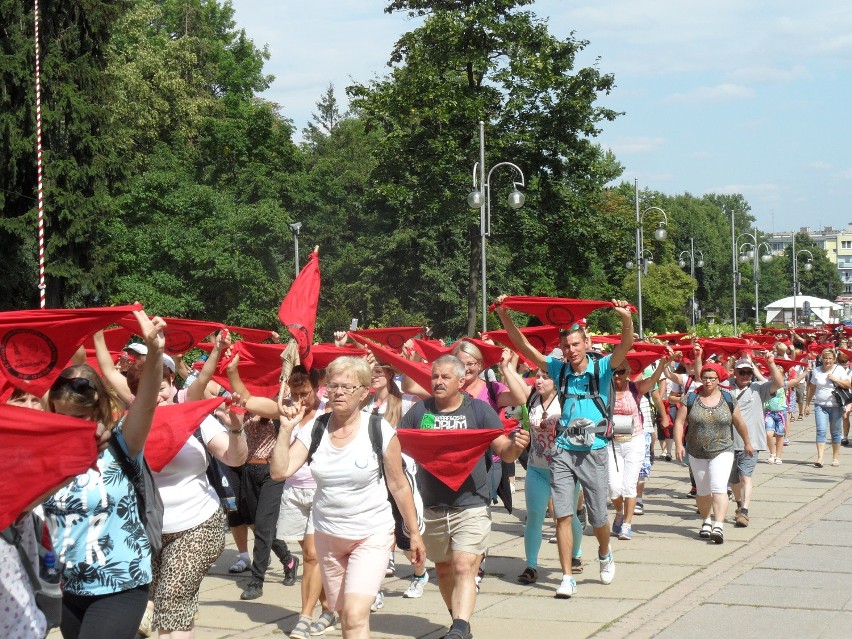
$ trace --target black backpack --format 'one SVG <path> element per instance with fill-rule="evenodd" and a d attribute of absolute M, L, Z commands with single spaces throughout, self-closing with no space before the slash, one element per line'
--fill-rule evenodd
<path fill-rule="evenodd" d="M 209 482 L 214 489 L 220 500 L 222 506 L 225 513 L 235 512 L 237 509 L 237 498 L 228 478 L 229 474 L 228 467 L 212 455 L 210 453 L 203 441 L 200 427 L 193 433 L 204 449 L 207 459 L 207 464 L 206 475 Z"/>
<path fill-rule="evenodd" d="M 384 476 L 383 439 L 381 428 L 382 417 L 375 413 L 370 413 L 368 429 L 371 443 L 371 447 L 378 460 L 379 482 Z M 309 466 L 321 442 L 322 436 L 326 429 L 331 417 L 331 413 L 324 413 L 315 419 L 311 435 L 311 441 L 306 462 Z"/>
<path fill-rule="evenodd" d="M 162 535 L 164 506 L 159 491 L 155 485 L 152 472 L 146 460 L 142 457 L 138 469 L 121 447 L 115 437 L 110 437 L 109 446 L 115 458 L 130 481 L 135 490 L 140 519 L 145 529 L 151 551 L 153 557 L 157 556 L 162 548 Z"/>

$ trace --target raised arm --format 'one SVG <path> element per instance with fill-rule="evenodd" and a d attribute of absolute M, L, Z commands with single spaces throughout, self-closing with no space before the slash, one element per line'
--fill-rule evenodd
<path fill-rule="evenodd" d="M 516 406 L 525 403 L 532 389 L 517 372 L 518 354 L 507 348 L 504 348 L 499 366 L 502 378 L 502 380 L 510 391 L 501 393 L 498 397 L 498 406 Z"/>
<path fill-rule="evenodd" d="M 235 397 L 235 403 L 228 406 L 227 410 L 217 409 L 214 415 L 228 428 L 228 432 L 215 435 L 207 444 L 207 448 L 211 455 L 226 465 L 233 467 L 241 466 L 246 460 L 248 456 L 248 449 L 243 427 L 243 416 L 235 411 L 233 407 L 239 398 Z"/>
<path fill-rule="evenodd" d="M 254 397 L 242 381 L 238 372 L 239 354 L 236 354 L 228 364 L 227 368 L 227 372 L 233 393 L 239 395 L 242 401 L 242 405 L 250 412 L 255 415 L 270 419 L 279 419 L 280 414 L 278 401 L 270 398 Z"/>
<path fill-rule="evenodd" d="M 672 354 L 669 350 L 669 354 L 665 357 L 658 361 L 657 367 L 652 375 L 648 378 L 636 382 L 636 386 L 640 394 L 643 395 L 652 391 L 658 382 L 665 368 L 667 368 L 672 360 Z"/>
<path fill-rule="evenodd" d="M 187 389 L 186 396 L 186 401 L 195 401 L 205 399 L 205 391 L 215 372 L 222 352 L 226 352 L 231 345 L 231 343 L 227 329 L 223 329 L 217 333 L 214 341 L 214 345 L 197 378 L 193 384 Z"/>
<path fill-rule="evenodd" d="M 502 302 L 506 296 L 502 295 L 495 299 L 496 308 L 495 310 L 500 320 L 510 339 L 520 353 L 530 361 L 534 363 L 537 368 L 546 370 L 546 357 L 531 345 L 527 339 L 513 322 L 506 309 L 502 307 Z"/>
<path fill-rule="evenodd" d="M 610 363 L 610 367 L 614 370 L 620 367 L 633 344 L 633 325 L 631 312 L 628 308 L 629 304 L 626 300 L 619 300 L 613 299 L 612 301 L 616 312 L 621 316 L 622 325 L 621 336 L 621 341 L 614 347 Z"/>
<path fill-rule="evenodd" d="M 143 448 L 151 427 L 161 382 L 163 378 L 163 352 L 165 341 L 163 330 L 167 324 L 160 316 L 149 319 L 143 309 L 133 312 L 139 324 L 140 332 L 148 349 L 148 353 L 143 365 L 136 397 L 129 409 L 122 427 L 122 434 L 125 440 L 128 452 L 131 458 L 135 458 Z"/>
<path fill-rule="evenodd" d="M 110 355 L 104 338 L 103 331 L 98 331 L 93 336 L 97 363 L 107 384 L 113 389 L 116 394 L 126 405 L 131 403 L 132 396 L 126 379 L 117 369 Z"/>
<path fill-rule="evenodd" d="M 307 462 L 308 450 L 300 440 L 296 439 L 291 445 L 290 441 L 293 429 L 299 424 L 304 417 L 306 410 L 306 406 L 299 401 L 298 406 L 288 407 L 287 412 L 280 416 L 280 426 L 278 434 L 269 462 L 270 477 L 274 481 L 282 481 L 287 479 Z"/>

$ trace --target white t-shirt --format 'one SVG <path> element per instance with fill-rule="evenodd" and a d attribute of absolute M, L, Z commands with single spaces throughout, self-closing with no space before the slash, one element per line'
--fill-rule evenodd
<path fill-rule="evenodd" d="M 153 473 L 154 480 L 159 490 L 164 505 L 163 526 L 163 533 L 174 533 L 190 529 L 208 520 L 220 506 L 220 499 L 206 477 L 207 461 L 205 448 L 193 433 L 174 458 L 158 473 Z M 201 434 L 205 445 L 219 433 L 227 433 L 226 427 L 213 417 L 208 415 L 201 423 Z"/>
<path fill-rule="evenodd" d="M 835 384 L 826 378 L 830 375 L 840 380 L 847 380 L 851 378 L 849 374 L 842 366 L 836 365 L 826 373 L 821 366 L 815 367 L 811 373 L 810 382 L 816 386 L 812 401 L 816 405 L 837 407 L 838 403 L 831 394 L 836 388 Z"/>
<path fill-rule="evenodd" d="M 313 522 L 316 530 L 329 535 L 346 539 L 361 539 L 378 532 L 389 532 L 395 527 L 384 479 L 379 479 L 378 459 L 373 451 L 369 436 L 369 414 L 359 411 L 361 421 L 359 430 L 352 441 L 340 448 L 333 444 L 327 430 L 323 433 L 323 437 L 309 467 L 317 486 L 312 511 Z M 383 454 L 396 431 L 383 419 L 381 423 Z M 298 439 L 310 450 L 311 430 L 303 429 Z"/>
<path fill-rule="evenodd" d="M 311 488 L 315 489 L 317 487 L 308 464 L 305 464 L 286 480 L 285 487 L 290 488 Z M 292 430 L 290 441 L 291 446 L 302 431 L 308 432 L 308 447 L 310 444 L 310 436 L 317 418 L 325 413 L 327 398 L 322 398 L 318 407 L 312 418 L 302 426 L 297 426 Z"/>

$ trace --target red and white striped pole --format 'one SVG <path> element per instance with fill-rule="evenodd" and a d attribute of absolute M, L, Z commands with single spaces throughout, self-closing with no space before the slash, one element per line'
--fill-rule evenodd
<path fill-rule="evenodd" d="M 39 5 L 38 0 L 34 0 L 35 44 L 35 90 L 36 112 L 37 158 L 38 232 L 39 270 L 39 286 L 40 308 L 45 308 L 46 303 L 45 264 L 43 177 L 42 154 L 41 92 L 40 77 L 40 53 L 39 30 Z"/>

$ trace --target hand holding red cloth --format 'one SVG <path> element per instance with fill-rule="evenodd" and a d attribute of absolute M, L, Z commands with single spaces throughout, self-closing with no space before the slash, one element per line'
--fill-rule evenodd
<path fill-rule="evenodd" d="M 206 416 L 210 415 L 224 400 L 218 397 L 205 400 L 159 406 L 155 409 L 152 425 L 144 449 L 144 456 L 149 465 L 154 472 L 159 472 L 172 460 Z"/>
<path fill-rule="evenodd" d="M 566 329 L 596 310 L 615 307 L 613 302 L 567 298 L 539 297 L 527 296 L 506 296 L 500 304 L 505 308 L 537 316 L 544 323 Z M 628 309 L 632 312 L 637 312 L 635 307 L 628 305 Z M 493 311 L 496 305 L 492 304 L 489 310 Z"/>
<path fill-rule="evenodd" d="M 86 472 L 98 458 L 98 448 L 95 434 L 97 426 L 94 422 L 17 406 L 0 405 L 0 519 L 0 529 L 4 529 L 14 521 L 26 507 L 42 496 L 59 487 L 68 480 Z"/>

